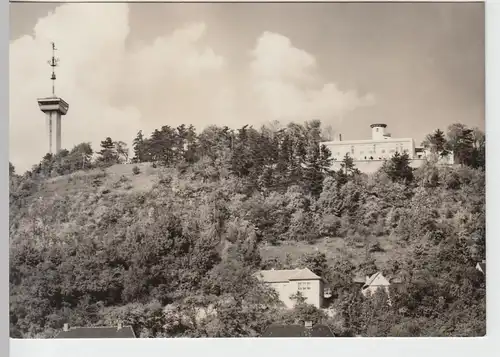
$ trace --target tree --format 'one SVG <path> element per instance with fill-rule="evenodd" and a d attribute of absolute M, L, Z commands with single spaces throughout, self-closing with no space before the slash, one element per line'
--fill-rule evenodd
<path fill-rule="evenodd" d="M 444 132 L 439 129 L 437 129 L 434 133 L 428 134 L 422 144 L 423 147 L 430 150 L 433 153 L 435 153 L 445 157 L 448 153 L 446 149 L 447 141 Z"/>
<path fill-rule="evenodd" d="M 322 131 L 322 141 L 329 141 L 334 140 L 334 136 L 335 132 L 332 126 L 330 125 L 328 125 L 324 127 Z"/>
<path fill-rule="evenodd" d="M 306 123 L 306 132 L 305 134 L 307 138 L 306 150 L 304 160 L 304 185 L 313 196 L 318 197 L 322 190 L 322 185 L 326 174 L 330 172 L 332 159 L 330 150 L 326 146 L 321 144 L 321 125 L 320 121 L 312 121 Z"/>
<path fill-rule="evenodd" d="M 188 130 L 184 124 L 182 124 L 176 128 L 175 143 L 174 147 L 175 155 L 174 161 L 179 162 L 184 160 L 185 151 L 187 147 L 187 139 L 189 134 Z"/>
<path fill-rule="evenodd" d="M 252 153 L 250 152 L 249 131 L 248 125 L 244 125 L 241 129 L 238 129 L 238 132 L 232 143 L 231 168 L 232 173 L 239 177 L 243 177 L 248 176 L 252 167 L 253 163 Z"/>
<path fill-rule="evenodd" d="M 125 162 L 126 164 L 128 161 L 129 153 L 129 149 L 127 148 L 127 144 L 122 141 L 115 141 L 114 144 L 115 149 L 118 156 L 118 162 L 121 163 Z"/>
<path fill-rule="evenodd" d="M 15 169 L 14 165 L 10 162 L 9 163 L 9 176 L 14 176 L 15 174 Z"/>
<path fill-rule="evenodd" d="M 304 186 L 313 196 L 318 197 L 322 190 L 322 185 L 324 177 L 323 172 L 321 165 L 321 153 L 319 144 L 313 144 L 308 147 L 305 160 L 304 177 Z"/>
<path fill-rule="evenodd" d="M 108 136 L 104 141 L 101 141 L 101 150 L 97 153 L 101 156 L 97 159 L 99 163 L 104 166 L 110 166 L 119 163 L 119 155 L 116 150 L 115 142 Z"/>
<path fill-rule="evenodd" d="M 410 159 L 408 153 L 401 154 L 397 152 L 387 161 L 385 161 L 381 169 L 393 182 L 397 182 L 397 181 L 409 183 L 413 180 L 413 170 L 410 165 Z"/>
<path fill-rule="evenodd" d="M 92 162 L 93 150 L 90 143 L 80 143 L 73 148 L 69 153 L 68 158 L 71 172 L 88 169 L 92 168 Z"/>
<path fill-rule="evenodd" d="M 328 271 L 328 264 L 326 256 L 324 253 L 317 251 L 313 253 L 307 253 L 302 256 L 299 261 L 299 266 L 310 269 L 312 272 L 321 277 L 324 278 Z"/>
<path fill-rule="evenodd" d="M 472 166 L 473 155 L 474 147 L 474 131 L 466 126 L 462 124 L 457 123 L 449 126 L 447 131 L 448 143 L 449 148 L 453 151 L 454 156 L 457 163 L 464 165 Z"/>
<path fill-rule="evenodd" d="M 346 176 L 351 176 L 359 172 L 355 167 L 354 163 L 354 159 L 350 157 L 351 156 L 347 153 L 346 153 L 341 163 L 341 169 L 342 173 Z"/>
<path fill-rule="evenodd" d="M 198 160 L 198 138 L 196 132 L 196 131 L 193 125 L 190 125 L 187 130 L 186 137 L 186 149 L 184 152 L 184 159 L 187 163 L 192 164 Z"/>
<path fill-rule="evenodd" d="M 176 142 L 178 141 L 176 129 L 173 128 L 167 125 L 168 126 L 162 126 L 160 130 L 155 130 L 151 136 L 150 151 L 153 157 L 153 161 L 157 162 L 164 166 L 172 165 L 176 163 L 176 152 L 175 154 Z"/>
<path fill-rule="evenodd" d="M 147 162 L 150 157 L 148 150 L 148 145 L 147 147 L 148 141 L 144 137 L 144 136 L 141 129 L 137 134 L 133 141 L 133 146 L 134 156 L 132 160 L 135 163 Z"/>
<path fill-rule="evenodd" d="M 474 168 L 478 168 L 485 169 L 485 162 L 486 158 L 485 149 L 486 144 L 485 141 L 485 135 L 482 131 L 477 128 L 474 128 L 472 133 L 473 141 L 473 150 L 472 150 L 470 166 Z"/>
<path fill-rule="evenodd" d="M 355 166 L 353 158 L 352 159 L 348 153 L 346 153 L 340 165 L 341 167 L 335 174 L 336 182 L 338 186 L 342 186 L 355 177 L 361 173 Z"/>

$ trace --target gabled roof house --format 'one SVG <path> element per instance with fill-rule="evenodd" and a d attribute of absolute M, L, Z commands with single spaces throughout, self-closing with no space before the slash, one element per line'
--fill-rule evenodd
<path fill-rule="evenodd" d="M 363 285 L 362 290 L 363 295 L 367 296 L 372 295 L 380 288 L 384 289 L 387 293 L 390 285 L 390 282 L 385 278 L 381 272 L 377 272 L 371 276 L 366 278 L 365 284 Z"/>
<path fill-rule="evenodd" d="M 254 275 L 260 281 L 274 288 L 277 292 L 281 300 L 287 307 L 292 308 L 295 303 L 291 297 L 299 292 L 305 298 L 305 302 L 319 308 L 322 306 L 324 295 L 324 282 L 322 278 L 314 273 L 308 268 L 302 269 L 276 270 L 264 270 L 256 272 Z"/>

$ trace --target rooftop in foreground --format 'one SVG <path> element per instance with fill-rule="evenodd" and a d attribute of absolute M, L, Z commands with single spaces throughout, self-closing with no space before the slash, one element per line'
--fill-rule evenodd
<path fill-rule="evenodd" d="M 329 327 L 325 325 L 315 325 L 311 327 L 307 327 L 303 325 L 297 325 L 271 325 L 266 329 L 262 335 L 262 337 L 289 337 L 293 338 L 300 337 L 335 337 L 333 333 Z"/>
<path fill-rule="evenodd" d="M 136 338 L 135 334 L 131 326 L 124 326 L 122 327 L 77 327 L 71 328 L 65 327 L 65 330 L 61 331 L 55 338 L 77 338 L 75 339 L 84 338 Z"/>

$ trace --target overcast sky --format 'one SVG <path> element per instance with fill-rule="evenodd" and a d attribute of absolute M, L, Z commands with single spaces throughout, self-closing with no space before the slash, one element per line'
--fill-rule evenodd
<path fill-rule="evenodd" d="M 370 136 L 369 123 L 384 122 L 394 137 L 414 137 L 418 145 L 425 135 L 438 127 L 444 129 L 454 121 L 484 129 L 484 5 L 480 3 L 370 4 L 363 3 L 273 4 L 205 4 L 11 4 L 10 87 L 10 158 L 20 173 L 40 160 L 47 148 L 44 114 L 39 111 L 36 99 L 51 95 L 50 68 L 47 63 L 51 55 L 50 41 L 55 41 L 60 61 L 55 92 L 70 104 L 69 112 L 63 119 L 62 146 L 70 149 L 79 142 L 90 141 L 97 150 L 100 142 L 107 136 L 130 143 L 138 130 L 151 131 L 164 125 L 194 124 L 201 129 L 209 123 L 237 127 L 248 123 L 257 126 L 270 120 L 299 121 L 317 118 L 330 125 L 346 139 L 364 139 Z"/>

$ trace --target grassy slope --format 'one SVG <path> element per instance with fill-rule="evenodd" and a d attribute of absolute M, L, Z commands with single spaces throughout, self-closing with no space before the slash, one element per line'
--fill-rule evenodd
<path fill-rule="evenodd" d="M 121 187 L 123 191 L 138 192 L 150 190 L 158 178 L 159 169 L 152 168 L 150 164 L 143 163 L 141 164 L 131 164 L 115 165 L 105 169 L 106 176 L 101 178 L 103 188 L 110 188 L 123 176 L 129 179 L 128 184 Z M 80 193 L 88 191 L 92 184 L 92 179 L 102 171 L 99 169 L 95 169 L 87 172 L 77 172 L 70 175 L 62 176 L 51 179 L 47 181 L 41 195 L 51 195 L 56 193 L 62 195 L 72 193 Z M 134 166 L 138 166 L 141 172 L 135 176 L 132 170 Z"/>
<path fill-rule="evenodd" d="M 364 245 L 359 245 L 352 243 L 343 238 L 324 237 L 312 244 L 305 242 L 288 241 L 276 246 L 266 245 L 262 246 L 260 251 L 263 259 L 277 258 L 281 261 L 286 261 L 287 254 L 293 262 L 305 253 L 311 253 L 315 251 L 319 251 L 325 254 L 330 264 L 334 262 L 336 258 L 343 256 L 347 258 L 357 266 L 366 258 L 366 249 Z M 396 238 L 391 236 L 386 236 L 369 239 L 372 244 L 376 239 L 384 251 L 370 253 L 370 257 L 375 259 L 377 266 L 384 266 L 387 261 L 393 259 L 405 254 L 405 249 L 396 243 Z"/>

